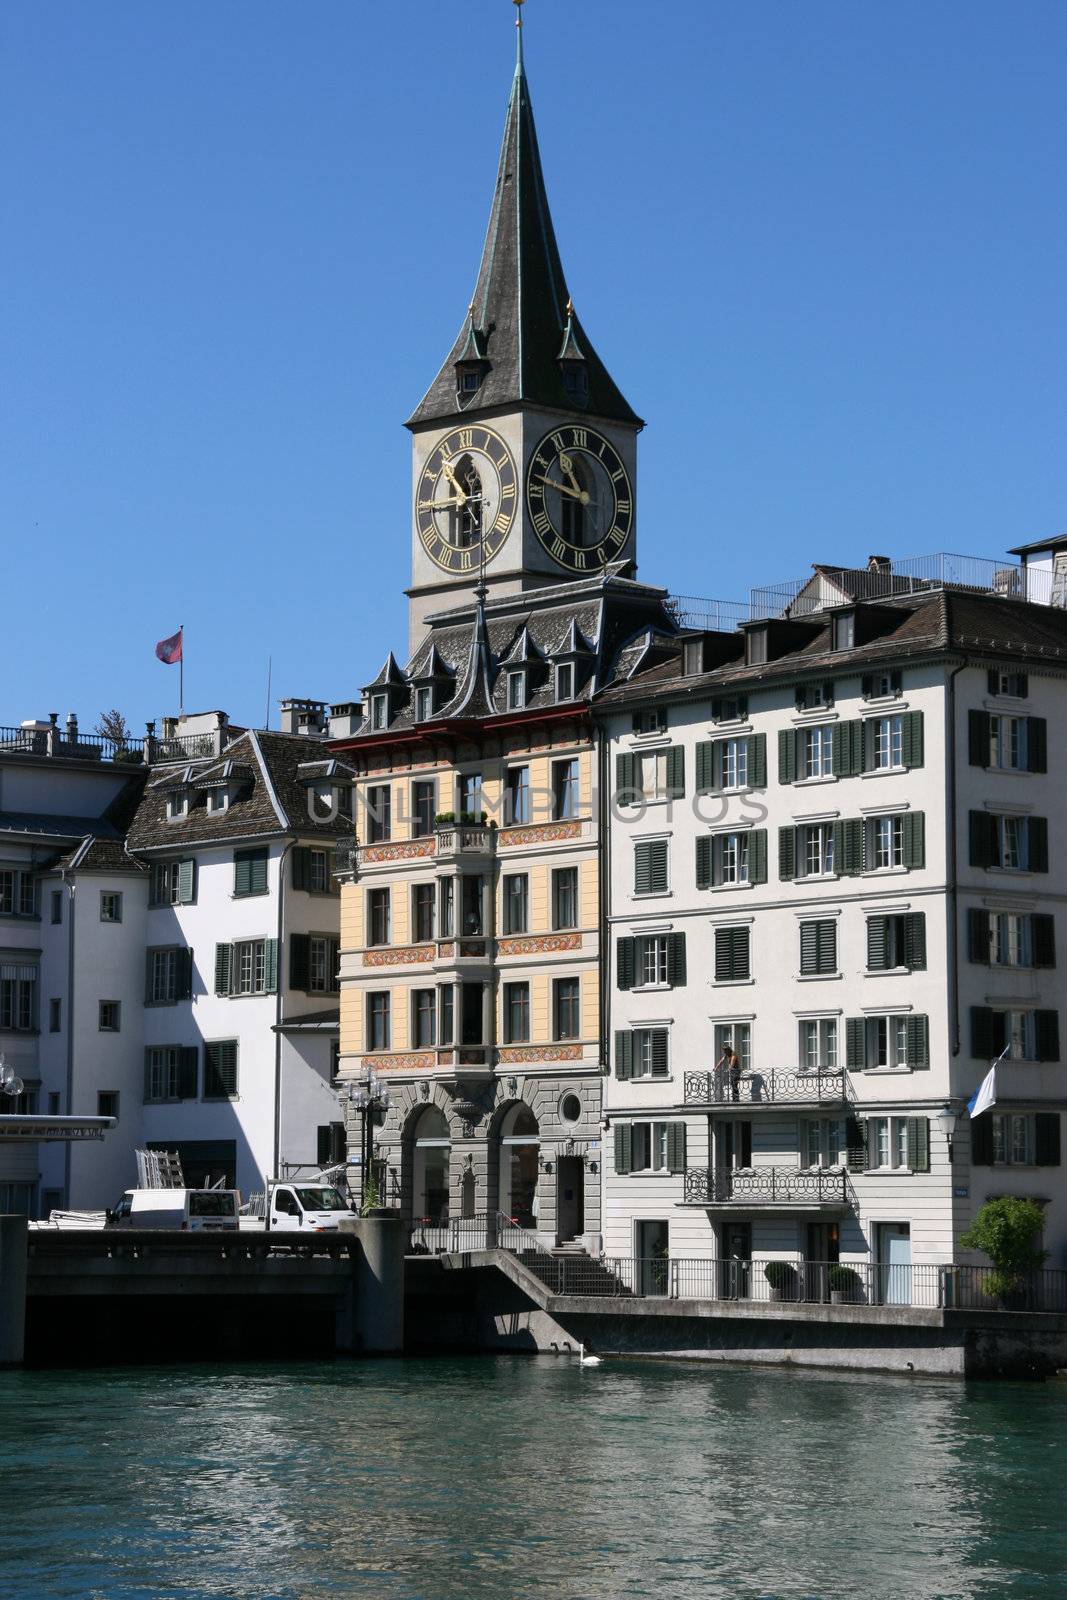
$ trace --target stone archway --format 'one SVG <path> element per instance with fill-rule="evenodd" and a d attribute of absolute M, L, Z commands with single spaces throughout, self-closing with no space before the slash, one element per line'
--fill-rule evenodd
<path fill-rule="evenodd" d="M 496 1161 L 498 1205 L 500 1212 L 523 1228 L 537 1228 L 539 1205 L 539 1177 L 540 1131 L 538 1120 L 531 1107 L 523 1100 L 508 1105 L 496 1122 L 493 1141 Z"/>

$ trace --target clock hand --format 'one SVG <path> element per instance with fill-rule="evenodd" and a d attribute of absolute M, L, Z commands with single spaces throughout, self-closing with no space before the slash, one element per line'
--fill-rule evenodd
<path fill-rule="evenodd" d="M 551 487 L 572 498 L 581 499 L 583 491 L 571 488 L 564 484 L 547 477 L 541 476 L 540 481 Z"/>
<path fill-rule="evenodd" d="M 573 468 L 573 458 L 568 454 L 564 453 L 559 456 L 560 465 L 565 475 L 570 481 L 572 495 L 579 498 L 584 506 L 590 502 L 590 496 L 588 492 L 582 489 L 575 475 Z"/>
<path fill-rule="evenodd" d="M 461 501 L 465 503 L 468 499 L 468 495 L 459 482 L 453 470 L 447 461 L 442 461 L 442 469 L 446 477 Z"/>

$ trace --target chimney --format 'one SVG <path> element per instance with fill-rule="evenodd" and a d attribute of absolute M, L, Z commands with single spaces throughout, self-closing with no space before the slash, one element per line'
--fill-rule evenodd
<path fill-rule="evenodd" d="M 334 703 L 330 708 L 328 733 L 331 739 L 348 738 L 357 733 L 363 721 L 363 707 L 360 701 Z"/>
<path fill-rule="evenodd" d="M 326 731 L 326 703 L 315 700 L 296 698 L 290 698 L 280 701 L 280 732 L 315 737 L 323 737 Z"/>

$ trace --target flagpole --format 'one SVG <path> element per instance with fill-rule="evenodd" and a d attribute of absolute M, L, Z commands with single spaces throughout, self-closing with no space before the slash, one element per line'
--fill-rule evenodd
<path fill-rule="evenodd" d="M 269 731 L 270 727 L 271 703 L 272 660 L 272 656 L 268 656 L 268 673 L 267 686 L 266 709 L 265 729 Z"/>
<path fill-rule="evenodd" d="M 179 719 L 183 718 L 184 710 L 184 623 L 179 628 L 181 651 L 179 658 L 180 676 L 179 680 L 180 686 L 180 696 Z"/>

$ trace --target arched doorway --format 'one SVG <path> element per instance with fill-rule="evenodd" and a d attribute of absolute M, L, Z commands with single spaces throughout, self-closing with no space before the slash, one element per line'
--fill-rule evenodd
<path fill-rule="evenodd" d="M 413 1215 L 416 1220 L 427 1219 L 433 1226 L 448 1223 L 449 1193 L 450 1138 L 447 1120 L 437 1107 L 429 1106 L 421 1114 L 415 1126 L 413 1174 Z"/>
<path fill-rule="evenodd" d="M 500 1125 L 500 1209 L 504 1215 L 515 1219 L 521 1227 L 537 1227 L 537 1194 L 540 1142 L 538 1120 L 528 1105 L 519 1102 L 506 1113 Z"/>

